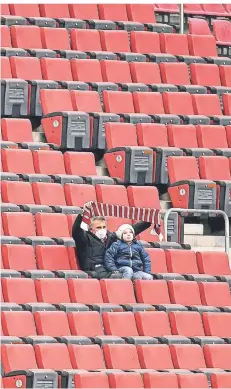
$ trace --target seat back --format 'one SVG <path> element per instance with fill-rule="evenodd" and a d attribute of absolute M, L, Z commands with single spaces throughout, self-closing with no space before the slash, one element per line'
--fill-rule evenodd
<path fill-rule="evenodd" d="M 30 120 L 21 118 L 20 119 L 14 118 L 3 118 L 5 119 L 1 119 L 1 126 L 2 136 L 3 140 L 17 142 L 15 143 L 28 142 L 33 142 L 32 132 L 32 128 Z M 10 58 L 15 58 L 19 59 L 24 57 L 12 57 Z M 8 57 L 4 57 L 2 58 L 6 58 Z"/>
<path fill-rule="evenodd" d="M 132 83 L 132 79 L 131 77 L 129 63 L 125 61 L 104 60 L 101 61 L 101 66 L 103 78 L 103 80 L 107 82 L 122 83 Z"/>
<path fill-rule="evenodd" d="M 90 59 L 92 60 L 86 59 L 74 59 L 74 57 L 71 61 L 70 60 L 73 78 L 75 81 L 90 82 L 102 82 L 103 80 L 101 70 L 100 61 L 96 59 Z"/>
<path fill-rule="evenodd" d="M 16 371 L 32 369 L 37 369 L 38 367 L 35 356 L 34 350 L 32 345 L 28 344 L 3 344 L 1 347 L 1 354 L 3 369 L 5 374 L 6 374 L 12 371 Z"/>
<path fill-rule="evenodd" d="M 217 54 L 216 41 L 214 36 L 206 35 L 199 35 L 191 34 L 189 35 L 188 36 L 188 41 L 189 51 L 190 55 L 205 57 L 215 56 L 216 58 Z"/>
<path fill-rule="evenodd" d="M 98 4 L 99 15 L 101 20 L 124 21 L 128 21 L 126 6 L 125 4 Z"/>
<path fill-rule="evenodd" d="M 145 345 L 138 345 L 137 348 L 138 353 L 141 366 L 142 369 L 153 369 L 157 370 L 166 369 L 173 369 L 173 365 L 171 356 L 170 351 L 168 345 L 162 344 L 147 344 Z"/>
<path fill-rule="evenodd" d="M 60 28 L 42 27 L 40 30 L 43 48 L 54 50 L 70 50 L 71 48 L 68 34 L 68 30 L 64 28 Z"/>
<path fill-rule="evenodd" d="M 52 312 L 46 311 L 42 311 L 40 312 L 36 312 L 34 313 L 34 317 L 38 334 L 38 335 L 42 335 L 56 337 L 66 336 L 70 336 L 71 334 L 66 314 L 64 311 L 58 311 Z"/>
<path fill-rule="evenodd" d="M 14 336 L 21 337 L 32 336 L 36 336 L 37 334 L 33 315 L 31 312 L 25 311 L 7 311 L 1 313 L 2 328 L 5 336 Z"/>
<path fill-rule="evenodd" d="M 96 170 L 95 159 L 94 154 L 90 152 L 69 152 L 69 151 L 64 153 L 64 159 L 65 167 L 67 174 L 77 175 L 84 176 L 91 175 L 95 175 L 97 174 Z"/>
<path fill-rule="evenodd" d="M 123 304 L 136 303 L 136 301 L 132 284 L 131 280 L 125 279 L 118 280 L 114 279 L 102 279 L 100 282 L 104 302 L 106 303 L 119 304 Z"/>
<path fill-rule="evenodd" d="M 201 274 L 222 275 L 231 275 L 231 271 L 229 265 L 229 259 L 226 253 L 224 252 L 215 252 L 205 251 L 201 252 L 196 252 L 198 268 Z"/>
<path fill-rule="evenodd" d="M 3 149 L 2 152 L 2 161 L 3 171 L 7 172 L 23 174 L 28 174 L 35 173 L 33 161 L 32 154 L 31 150 L 25 149 L 12 149 L 8 148 L 10 149 Z"/>
<path fill-rule="evenodd" d="M 98 30 L 88 29 L 71 29 L 70 31 L 71 45 L 72 49 L 86 52 L 97 51 L 102 51 L 102 48 L 100 38 L 100 33 Z"/>
<path fill-rule="evenodd" d="M 130 67 L 132 80 L 133 82 L 149 84 L 159 84 L 161 83 L 161 79 L 159 66 L 157 63 L 151 62 L 130 62 Z"/>
<path fill-rule="evenodd" d="M 68 253 L 68 248 L 64 246 L 54 245 L 37 245 L 35 248 L 36 258 L 39 270 L 44 270 L 57 271 L 60 270 L 71 270 Z"/>
<path fill-rule="evenodd" d="M 72 364 L 73 368 L 76 369 L 92 370 L 101 369 L 105 369 L 105 364 L 100 346 L 96 344 L 88 345 L 83 345 L 85 346 L 74 344 L 72 344 L 68 346 L 68 347 Z"/>
<path fill-rule="evenodd" d="M 131 123 L 111 123 L 109 122 L 105 124 L 105 132 L 107 148 L 109 149 L 119 147 L 134 146 L 138 146 L 137 141 L 136 126 Z"/>
<path fill-rule="evenodd" d="M 70 299 L 67 282 L 65 279 L 61 278 L 41 278 L 35 280 L 36 291 L 39 303 L 40 302 L 44 302 L 52 304 L 70 303 Z"/>
<path fill-rule="evenodd" d="M 213 149 L 214 148 L 228 148 L 228 144 L 226 135 L 226 131 L 224 126 L 212 125 L 211 126 L 207 125 L 197 125 L 197 135 L 198 143 L 199 147 L 209 148 Z"/>
<path fill-rule="evenodd" d="M 168 157 L 168 171 L 170 183 L 173 183 L 178 181 L 194 179 L 200 179 L 197 162 L 195 157 L 189 157 L 191 156 L 188 157 Z"/>
<path fill-rule="evenodd" d="M 8 26 L 4 25 L 2 25 L 0 26 L 1 36 L 1 43 L 2 47 L 12 47 L 11 40 L 10 30 Z M 1 62 L 3 58 L 4 57 L 1 57 Z"/>
<path fill-rule="evenodd" d="M 190 65 L 190 71 L 192 84 L 194 84 L 206 86 L 213 86 L 215 85 L 220 87 L 221 83 L 218 65 L 214 64 L 209 64 L 193 63 L 191 64 Z"/>
<path fill-rule="evenodd" d="M 160 67 L 162 82 L 169 84 L 182 85 L 190 85 L 191 83 L 188 70 L 188 66 L 183 62 L 177 63 L 172 63 L 162 62 L 161 64 L 160 62 Z"/>
<path fill-rule="evenodd" d="M 143 23 L 156 23 L 156 19 L 154 9 L 154 5 L 152 4 L 128 4 L 126 5 L 127 9 L 128 20 Z"/>
<path fill-rule="evenodd" d="M 206 365 L 204 357 L 202 347 L 196 344 L 189 345 L 183 344 L 178 344 L 176 345 L 170 345 L 170 349 L 173 362 L 175 370 L 176 369 L 195 369 L 206 368 Z"/>
<path fill-rule="evenodd" d="M 40 92 L 41 105 L 42 107 L 43 114 L 47 114 L 52 112 L 67 111 L 73 111 L 72 103 L 70 93 L 70 91 L 64 89 L 56 90 L 42 89 Z"/>
<path fill-rule="evenodd" d="M 68 4 L 60 4 L 59 8 L 58 6 L 57 8 L 56 4 L 39 4 L 40 12 L 41 16 L 51 18 L 70 18 L 69 7 L 68 9 Z"/>
<path fill-rule="evenodd" d="M 161 33 L 160 36 L 160 44 L 162 53 L 166 53 L 174 55 L 189 55 L 189 49 L 188 44 L 187 35 L 183 34 L 177 34 Z"/>
<path fill-rule="evenodd" d="M 142 303 L 154 305 L 169 304 L 170 304 L 170 299 L 168 289 L 167 282 L 163 280 L 156 280 L 152 282 L 148 282 L 148 283 L 143 280 L 139 280 L 135 281 L 135 288 L 136 298 L 138 303 Z"/>
<path fill-rule="evenodd" d="M 16 181 L 2 181 L 1 184 L 2 198 L 3 202 L 7 203 L 20 204 L 18 205 L 27 204 L 35 204 L 32 188 L 30 183 L 28 182 Z"/>
<path fill-rule="evenodd" d="M 159 34 L 155 32 L 151 32 L 150 35 L 148 31 L 132 31 L 130 34 L 130 39 L 132 52 L 142 53 L 146 54 L 153 53 L 161 53 L 160 43 Z"/>
<path fill-rule="evenodd" d="M 29 302 L 32 303 L 37 302 L 37 297 L 35 289 L 34 281 L 32 279 L 26 278 L 6 278 L 2 279 L 2 290 L 5 303 L 6 302 L 12 302 L 18 304 L 25 304 Z"/>
<path fill-rule="evenodd" d="M 67 346 L 65 344 L 57 343 L 44 343 L 40 344 L 36 344 L 34 347 L 37 362 L 40 369 L 48 369 L 57 370 L 72 369 L 72 366 Z"/>
<path fill-rule="evenodd" d="M 164 92 L 163 95 L 163 101 L 165 109 L 166 114 L 187 115 L 192 115 L 194 114 L 192 102 L 192 96 L 190 93 L 186 92 L 180 92 L 182 93 L 174 92 Z"/>
<path fill-rule="evenodd" d="M 96 279 L 70 279 L 68 280 L 69 290 L 72 303 L 73 302 L 85 304 L 92 304 L 103 303 L 103 299 L 99 281 Z"/>
<path fill-rule="evenodd" d="M 213 306 L 218 307 L 230 306 L 231 304 L 231 297 L 228 283 L 224 282 L 225 283 L 216 282 L 208 283 L 204 282 L 200 282 L 199 285 L 200 292 L 202 304 L 205 305 Z"/>
<path fill-rule="evenodd" d="M 162 97 L 161 93 L 157 92 L 149 93 L 151 92 L 134 92 L 133 94 L 133 98 L 134 102 L 135 112 L 139 113 L 152 114 L 165 114 Z"/>
<path fill-rule="evenodd" d="M 72 335 L 79 336 L 95 337 L 104 335 L 104 331 L 102 325 L 101 318 L 99 312 L 94 311 L 90 311 L 88 312 L 70 312 L 67 314 L 70 327 Z"/>
<path fill-rule="evenodd" d="M 167 313 L 163 311 L 144 311 L 142 312 L 136 312 L 135 314 L 136 324 L 138 329 L 139 335 L 143 336 L 160 337 L 164 335 L 167 336 L 172 334 Z"/>
<path fill-rule="evenodd" d="M 177 312 L 169 312 L 169 317 L 172 333 L 174 335 L 179 335 L 188 337 L 205 336 L 205 335 L 201 314 L 197 312 L 175 311 Z"/>
<path fill-rule="evenodd" d="M 137 131 L 138 144 L 141 146 L 154 147 L 167 147 L 169 146 L 168 139 L 167 128 L 166 126 L 162 124 L 152 123 L 139 123 L 136 125 Z"/>
<path fill-rule="evenodd" d="M 13 269 L 18 271 L 22 271 L 30 269 L 31 270 L 36 270 L 36 266 L 34 250 L 32 246 L 28 245 L 6 244 L 1 246 L 2 259 L 4 264 L 4 268 L 7 269 Z M 19 258 L 21 258 L 20 262 Z"/>
<path fill-rule="evenodd" d="M 36 235 L 33 216 L 31 213 L 11 212 L 6 212 L 2 213 L 2 219 L 3 227 L 5 235 L 12 236 L 20 237 L 21 238 L 31 236 L 36 236 Z"/>
<path fill-rule="evenodd" d="M 65 193 L 65 197 L 66 199 L 67 205 L 71 205 L 81 207 L 86 203 L 90 201 L 97 201 L 95 188 L 93 185 L 81 184 L 75 185 L 77 184 L 66 184 L 64 189 Z"/>
<path fill-rule="evenodd" d="M 126 92 L 108 91 L 104 90 L 102 94 L 105 112 L 109 113 L 113 112 L 114 113 L 121 113 L 119 114 L 128 113 L 135 113 L 135 111 L 133 103 L 132 93 L 130 92 Z M 141 92 L 144 93 L 146 92 Z"/>
<path fill-rule="evenodd" d="M 60 174 L 66 174 L 63 155 L 61 151 L 40 150 L 36 150 L 34 151 L 33 152 L 33 159 L 36 173 L 47 174 L 51 175 Z"/>
<path fill-rule="evenodd" d="M 102 110 L 99 93 L 95 91 L 81 91 L 71 90 L 70 93 L 74 110 L 76 111 L 93 112 L 102 112 Z"/>
<path fill-rule="evenodd" d="M 107 369 L 119 369 L 123 370 L 132 369 L 139 369 L 141 368 L 137 352 L 136 346 L 131 344 L 106 344 L 102 346 L 103 350 L 103 351 Z"/>
<path fill-rule="evenodd" d="M 167 127 L 168 135 L 169 146 L 177 147 L 182 148 L 197 148 L 198 146 L 197 134 L 196 127 L 193 125 L 173 125 L 169 124 Z"/>
<path fill-rule="evenodd" d="M 122 337 L 137 336 L 139 335 L 137 330 L 135 318 L 133 313 L 131 312 L 104 312 L 102 316 L 103 320 L 104 330 L 106 335 L 111 335 L 118 336 Z"/>
<path fill-rule="evenodd" d="M 197 265 L 196 256 L 195 252 L 187 250 L 188 251 L 180 250 L 166 250 L 165 252 L 166 256 L 167 266 L 169 272 L 177 273 L 182 274 L 198 274 L 199 272 Z"/>
<path fill-rule="evenodd" d="M 39 6 L 38 4 L 9 4 L 10 11 L 11 15 L 13 15 L 20 16 L 25 18 L 34 17 L 40 17 L 40 13 Z"/>
<path fill-rule="evenodd" d="M 206 335 L 211 336 L 216 336 L 224 338 L 230 337 L 231 331 L 231 318 L 229 314 L 224 312 L 223 313 L 225 314 L 223 314 L 219 312 L 204 312 L 202 316 L 204 326 Z"/>
<path fill-rule="evenodd" d="M 13 78 L 19 78 L 27 80 L 43 80 L 42 75 L 39 58 L 33 57 L 20 57 L 12 56 L 14 57 L 10 57 L 10 59 L 12 74 Z"/>
<path fill-rule="evenodd" d="M 195 305 L 200 305 L 202 304 L 198 283 L 194 281 L 184 281 L 174 280 L 172 281 L 168 281 L 168 285 L 171 302 L 175 304 L 181 304 L 186 306 Z"/>
<path fill-rule="evenodd" d="M 208 345 L 208 344 L 204 346 L 204 354 L 207 366 L 207 367 L 212 368 L 229 369 L 230 364 L 231 352 L 231 345 L 229 344 L 212 344 Z"/>
<path fill-rule="evenodd" d="M 40 33 L 40 28 L 37 26 L 22 26 L 12 25 L 10 28 L 11 33 L 12 45 L 12 46 L 16 48 L 31 49 L 42 49 L 42 43 Z"/>
<path fill-rule="evenodd" d="M 119 52 L 123 52 L 127 53 L 131 51 L 130 46 L 128 32 L 126 31 L 118 30 L 120 31 L 108 30 L 101 30 L 100 33 L 102 48 L 104 51 L 108 51 L 117 53 Z M 107 6 L 109 6 L 110 5 L 108 3 Z M 111 4 L 110 4 L 111 7 L 113 5 Z"/>
<path fill-rule="evenodd" d="M 38 182 L 34 182 L 33 184 L 32 182 L 33 191 L 36 204 L 41 204 L 50 206 L 57 205 L 61 206 L 66 205 L 66 203 L 63 186 L 61 184 L 53 183 Z M 48 214 L 51 216 L 58 216 L 56 215 Z"/>
<path fill-rule="evenodd" d="M 69 10 L 71 18 L 75 18 L 83 20 L 99 19 L 99 16 L 97 4 L 69 4 Z"/>
<path fill-rule="evenodd" d="M 195 18 L 189 18 L 189 33 L 195 35 L 212 35 L 212 33 L 210 30 L 208 23 L 205 19 Z M 193 4 L 193 6 L 197 6 L 196 4 Z M 184 6 L 188 6 L 190 5 L 186 5 Z M 197 5 L 199 6 L 201 5 Z"/>
<path fill-rule="evenodd" d="M 97 184 L 96 187 L 97 200 L 100 202 L 108 204 L 118 205 L 129 206 L 126 187 L 122 185 L 117 186 L 101 184 Z"/>
<path fill-rule="evenodd" d="M 199 164 L 200 174 L 201 178 L 215 181 L 218 180 L 229 180 L 231 179 L 231 175 L 229 167 L 229 161 L 227 157 L 221 157 L 223 156 L 217 157 L 209 156 L 203 157 L 205 156 L 201 156 L 200 158 L 199 156 Z"/>
<path fill-rule="evenodd" d="M 44 80 L 65 81 L 71 81 L 73 80 L 70 63 L 68 59 L 64 58 L 41 58 L 40 63 L 41 61 L 41 66 L 43 78 Z"/>

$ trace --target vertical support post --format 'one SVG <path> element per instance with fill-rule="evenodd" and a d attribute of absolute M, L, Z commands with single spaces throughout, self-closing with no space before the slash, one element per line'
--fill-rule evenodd
<path fill-rule="evenodd" d="M 184 4 L 182 3 L 179 4 L 180 14 L 180 33 L 183 34 L 184 32 Z"/>

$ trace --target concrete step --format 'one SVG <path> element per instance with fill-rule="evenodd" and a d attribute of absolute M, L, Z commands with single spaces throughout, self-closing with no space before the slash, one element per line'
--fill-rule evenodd
<path fill-rule="evenodd" d="M 225 243 L 225 238 L 222 236 L 209 236 L 191 235 L 186 235 L 184 241 L 186 243 L 192 245 L 190 246 L 209 247 L 211 248 L 220 247 L 224 249 Z"/>
<path fill-rule="evenodd" d="M 204 231 L 204 226 L 200 224 L 184 224 L 184 234 L 187 235 L 191 235 L 195 236 L 195 235 L 199 236 L 203 235 Z"/>

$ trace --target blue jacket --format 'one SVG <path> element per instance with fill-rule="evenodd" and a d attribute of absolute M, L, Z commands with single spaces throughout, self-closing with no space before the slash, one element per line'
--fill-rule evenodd
<path fill-rule="evenodd" d="M 120 240 L 116 241 L 118 242 L 114 242 L 106 252 L 104 258 L 105 266 L 108 271 L 116 271 L 123 266 L 127 266 L 132 268 L 135 272 L 140 270 L 151 274 L 151 263 L 149 255 L 145 250 L 141 243 L 135 241 L 130 245 Z"/>

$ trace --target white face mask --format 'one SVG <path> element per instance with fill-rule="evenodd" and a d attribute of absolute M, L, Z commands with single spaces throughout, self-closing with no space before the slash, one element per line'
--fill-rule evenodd
<path fill-rule="evenodd" d="M 107 234 L 107 230 L 105 229 L 99 229 L 101 230 L 97 230 L 95 233 L 95 235 L 96 235 L 98 239 L 103 240 L 104 240 Z"/>

